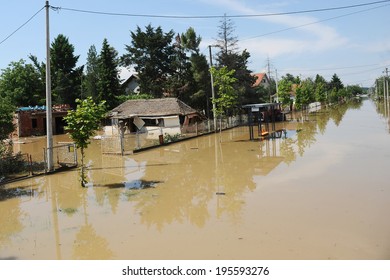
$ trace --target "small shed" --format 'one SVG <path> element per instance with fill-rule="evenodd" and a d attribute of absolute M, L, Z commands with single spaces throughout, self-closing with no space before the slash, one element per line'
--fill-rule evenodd
<path fill-rule="evenodd" d="M 126 132 L 131 133 L 139 131 L 142 132 L 148 132 L 149 138 L 156 138 L 160 135 L 168 134 L 173 135 L 182 133 L 182 127 L 189 126 L 205 119 L 203 115 L 180 100 L 176 98 L 161 98 L 157 99 L 148 99 L 128 100 L 110 111 L 109 117 L 112 121 L 112 127 L 108 129 L 105 129 L 106 134 L 116 134 L 118 130 L 113 128 L 121 123 L 123 124 Z"/>
<path fill-rule="evenodd" d="M 275 122 L 284 121 L 285 117 L 281 109 L 281 103 L 262 103 L 258 104 L 247 104 L 242 107 L 247 110 L 248 116 L 248 126 L 249 130 L 250 140 L 255 140 L 254 127 L 257 126 L 258 130 L 258 136 L 261 138 L 266 138 L 271 137 L 273 138 L 281 136 L 280 131 L 276 130 Z"/>

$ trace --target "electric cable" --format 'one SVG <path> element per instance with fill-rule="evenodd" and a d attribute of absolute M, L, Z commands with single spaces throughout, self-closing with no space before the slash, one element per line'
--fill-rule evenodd
<path fill-rule="evenodd" d="M 390 2 L 390 0 L 381 0 L 383 1 L 378 1 L 345 6 L 326 8 L 306 10 L 295 11 L 274 13 L 256 14 L 236 15 L 195 15 L 191 16 L 179 15 L 167 15 L 145 14 L 135 14 L 125 13 L 109 12 L 86 10 L 78 9 L 62 7 L 53 7 L 55 9 L 74 12 L 94 14 L 112 16 L 140 17 L 155 18 L 181 19 L 203 19 L 224 18 L 222 17 L 231 18 L 240 18 L 263 17 L 277 16 L 297 14 L 312 13 L 330 11 L 345 9 L 349 9 L 354 8 Z"/>
<path fill-rule="evenodd" d="M 304 24 L 287 28 L 270 32 L 259 35 L 241 39 L 241 41 L 249 40 L 274 34 L 283 32 L 291 30 L 300 28 L 311 25 L 336 19 L 352 15 L 365 12 L 376 9 L 386 7 L 384 6 L 389 6 L 390 4 L 385 4 L 387 5 L 382 5 L 377 7 L 366 9 L 350 13 L 329 18 L 317 21 Z"/>
<path fill-rule="evenodd" d="M 45 8 L 45 6 L 43 7 L 39 10 L 24 23 L 20 26 L 14 31 L 4 39 L 1 42 L 0 40 L 0 45 L 4 43 L 6 41 L 22 28 L 26 25 L 36 16 Z"/>

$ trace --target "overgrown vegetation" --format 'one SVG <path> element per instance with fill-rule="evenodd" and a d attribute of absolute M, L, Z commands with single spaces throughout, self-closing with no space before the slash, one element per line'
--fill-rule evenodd
<path fill-rule="evenodd" d="M 7 177 L 11 175 L 23 172 L 28 171 L 28 163 L 23 156 L 23 155 L 19 153 L 15 155 L 12 155 L 12 152 L 8 151 L 6 152 L 1 154 L 0 157 L 0 181 L 1 183 L 2 179 Z"/>
<path fill-rule="evenodd" d="M 336 103 L 341 101 L 345 101 L 355 96 L 363 93 L 363 89 L 359 85 L 344 86 L 337 74 L 333 75 L 331 80 L 328 83 L 323 76 L 317 75 L 314 81 L 312 78 L 307 78 L 303 80 L 299 77 L 295 77 L 289 73 L 287 75 L 283 76 L 278 85 L 278 97 L 284 106 L 295 104 L 295 109 L 304 109 L 309 104 L 313 102 L 319 102 L 323 104 L 328 103 Z"/>
<path fill-rule="evenodd" d="M 175 142 L 181 139 L 182 137 L 183 136 L 179 133 L 172 135 L 171 135 L 167 133 L 165 133 L 164 138 L 164 143 L 166 143 Z"/>

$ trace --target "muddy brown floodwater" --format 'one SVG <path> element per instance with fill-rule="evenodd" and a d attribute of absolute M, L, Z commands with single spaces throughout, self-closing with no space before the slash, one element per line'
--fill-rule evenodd
<path fill-rule="evenodd" d="M 248 128 L 242 127 L 127 156 L 101 154 L 100 141 L 95 139 L 87 151 L 88 175 L 88 188 L 80 188 L 77 170 L 32 178 L 0 187 L 0 259 L 390 259 L 390 176 L 390 142 L 388 108 L 369 99 L 307 116 L 296 115 L 297 120 L 278 124 L 288 132 L 279 139 L 260 141 L 249 141 Z M 25 152 L 42 153 L 45 138 L 32 138 L 16 147 Z M 69 141 L 64 134 L 53 141 Z"/>

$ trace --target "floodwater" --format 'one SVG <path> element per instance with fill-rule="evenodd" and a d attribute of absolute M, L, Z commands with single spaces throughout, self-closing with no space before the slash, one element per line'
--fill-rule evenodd
<path fill-rule="evenodd" d="M 248 128 L 242 127 L 127 156 L 102 154 L 99 140 L 95 140 L 87 150 L 88 176 L 88 188 L 80 188 L 78 170 L 73 170 L 24 180 L 0 187 L 0 259 L 390 259 L 390 176 L 390 137 L 388 107 L 369 100 L 346 105 L 307 116 L 296 115 L 297 120 L 279 124 L 287 133 L 277 140 L 249 141 Z M 41 153 L 45 142 L 38 139 L 17 146 L 21 151 Z M 53 141 L 69 141 L 63 135 Z"/>

